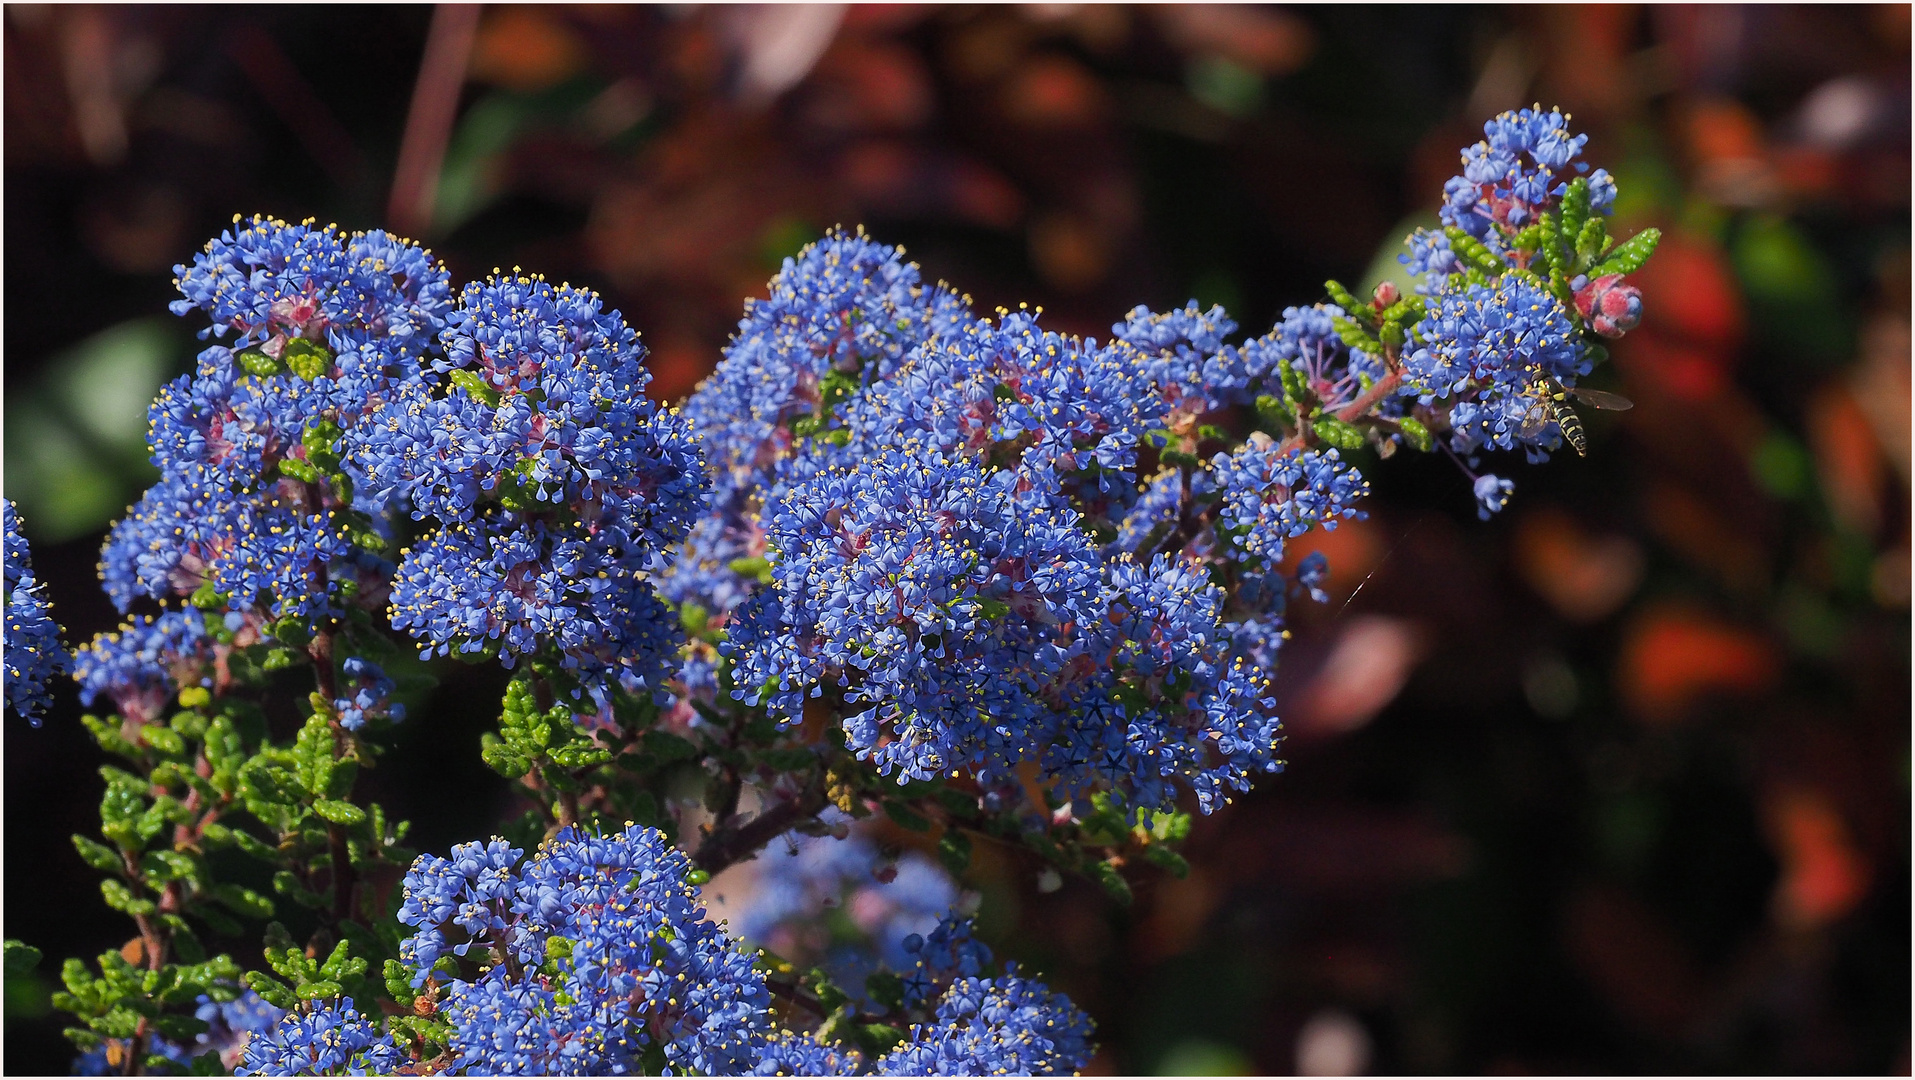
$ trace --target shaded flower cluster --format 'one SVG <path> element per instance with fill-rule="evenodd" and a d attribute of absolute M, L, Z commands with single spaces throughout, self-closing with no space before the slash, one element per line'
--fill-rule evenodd
<path fill-rule="evenodd" d="M 0 499 L 0 512 L 5 515 L 0 527 L 4 545 L 5 623 L 5 704 L 37 727 L 42 713 L 50 704 L 48 683 L 69 667 L 70 660 L 59 638 L 59 628 L 52 620 L 49 607 L 31 567 L 30 552 L 21 531 L 13 502 Z"/>
<path fill-rule="evenodd" d="M 958 900 L 958 889 L 946 872 L 921 854 L 912 851 L 887 860 L 873 841 L 853 826 L 844 838 L 791 833 L 771 843 L 753 865 L 758 870 L 749 894 L 731 913 L 731 930 L 745 941 L 765 947 L 796 964 L 819 963 L 840 986 L 857 990 L 879 963 L 900 971 L 914 962 L 902 945 L 909 935 L 929 933 Z M 825 820 L 837 824 L 850 824 L 830 815 Z"/>
<path fill-rule="evenodd" d="M 100 635 L 75 653 L 74 676 L 79 685 L 81 704 L 90 707 L 104 697 L 123 718 L 137 724 L 160 718 L 161 711 L 182 686 L 212 686 L 215 643 L 208 634 L 204 617 L 198 609 L 190 607 L 153 616 L 135 616 L 117 632 Z"/>

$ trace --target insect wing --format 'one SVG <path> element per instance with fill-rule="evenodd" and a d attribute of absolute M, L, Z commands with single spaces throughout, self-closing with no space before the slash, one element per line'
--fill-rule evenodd
<path fill-rule="evenodd" d="M 1577 400 L 1595 409 L 1607 411 L 1627 411 L 1634 407 L 1633 401 L 1621 395 L 1604 391 L 1582 388 L 1576 388 L 1570 392 Z"/>

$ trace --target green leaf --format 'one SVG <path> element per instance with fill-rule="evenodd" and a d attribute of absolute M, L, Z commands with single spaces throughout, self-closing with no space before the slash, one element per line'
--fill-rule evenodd
<path fill-rule="evenodd" d="M 938 856 L 945 868 L 955 877 L 961 877 L 968 868 L 972 852 L 971 840 L 956 828 L 948 828 L 938 842 Z"/>
<path fill-rule="evenodd" d="M 853 1037 L 866 1054 L 874 1057 L 881 1056 L 904 1041 L 906 1032 L 895 1026 L 879 1023 L 870 1023 L 857 1026 L 853 1032 Z"/>
<path fill-rule="evenodd" d="M 304 1000 L 327 999 L 339 997 L 343 992 L 344 988 L 339 982 L 331 980 L 318 980 L 301 983 L 294 987 L 294 995 L 298 998 Z"/>
<path fill-rule="evenodd" d="M 902 827 L 914 831 L 928 831 L 931 825 L 930 821 L 904 803 L 894 800 L 885 800 L 882 805 L 885 812 L 893 821 Z"/>
<path fill-rule="evenodd" d="M 457 387 L 489 407 L 497 407 L 500 401 L 500 392 L 487 384 L 483 377 L 475 372 L 462 367 L 449 372 L 449 380 Z"/>
<path fill-rule="evenodd" d="M 550 754 L 552 761 L 564 768 L 571 769 L 585 768 L 602 764 L 612 759 L 614 753 L 609 749 L 588 743 L 581 742 L 565 745 L 553 750 Z"/>
<path fill-rule="evenodd" d="M 1569 183 L 1560 204 L 1559 235 L 1562 241 L 1573 247 L 1580 238 L 1584 227 L 1589 217 L 1589 185 L 1586 177 L 1578 177 Z"/>
<path fill-rule="evenodd" d="M 1364 437 L 1362 432 L 1351 424 L 1329 416 L 1317 418 L 1312 427 L 1318 438 L 1327 444 L 1342 450 L 1355 450 L 1364 445 Z"/>
<path fill-rule="evenodd" d="M 301 459 L 291 457 L 281 458 L 276 467 L 280 474 L 310 484 L 318 483 L 323 479 L 323 475 L 317 467 Z"/>
<path fill-rule="evenodd" d="M 321 799 L 312 801 L 312 812 L 336 825 L 357 825 L 366 819 L 366 812 L 344 800 L 338 799 Z"/>
<path fill-rule="evenodd" d="M 1110 897 L 1121 906 L 1129 906 L 1133 900 L 1133 893 L 1128 883 L 1119 870 L 1108 862 L 1099 861 L 1091 865 L 1092 874 Z"/>
<path fill-rule="evenodd" d="M 236 358 L 241 367 L 251 375 L 262 378 L 272 377 L 282 373 L 285 369 L 281 364 L 257 350 L 247 350 L 240 353 Z"/>
<path fill-rule="evenodd" d="M 1002 601 L 985 597 L 977 597 L 973 599 L 977 607 L 978 613 L 987 619 L 994 621 L 1003 619 L 1011 610 L 1009 605 Z"/>
<path fill-rule="evenodd" d="M 1479 241 L 1459 227 L 1447 226 L 1443 232 L 1450 242 L 1451 249 L 1466 265 L 1474 267 L 1489 277 L 1499 276 L 1507 267 L 1499 258 Z"/>
<path fill-rule="evenodd" d="M 1433 437 L 1426 426 L 1412 417 L 1406 416 L 1398 419 L 1397 424 L 1406 441 L 1419 451 L 1428 452 L 1433 449 Z"/>
<path fill-rule="evenodd" d="M 161 1034 L 176 1041 L 190 1040 L 209 1029 L 210 1025 L 194 1016 L 171 1014 L 158 1017 L 154 1022 Z"/>
<path fill-rule="evenodd" d="M 264 972 L 250 971 L 243 976 L 243 984 L 269 1003 L 282 1010 L 290 1010 L 298 1003 L 298 999 L 290 988 Z"/>
<path fill-rule="evenodd" d="M 1367 306 L 1360 301 L 1344 286 L 1339 282 L 1333 279 L 1325 282 L 1325 289 L 1332 302 L 1343 308 L 1347 314 L 1355 315 Z"/>
<path fill-rule="evenodd" d="M 119 853 L 115 850 L 79 834 L 74 834 L 71 841 L 84 862 L 97 871 L 105 873 L 116 873 L 124 871 L 124 863 Z"/>
<path fill-rule="evenodd" d="M 1332 323 L 1340 339 L 1352 349 L 1371 354 L 1381 354 L 1382 345 L 1371 331 L 1353 320 L 1339 316 L 1333 316 Z"/>
<path fill-rule="evenodd" d="M 185 880 L 195 876 L 198 868 L 194 860 L 183 854 L 171 851 L 152 851 L 141 857 L 141 870 L 150 882 L 160 884 L 173 881 Z"/>
<path fill-rule="evenodd" d="M 768 559 L 756 556 L 731 560 L 728 565 L 730 570 L 740 576 L 757 580 L 761 583 L 769 583 L 771 579 L 771 568 Z"/>
<path fill-rule="evenodd" d="M 309 382 L 313 381 L 325 375 L 332 365 L 333 355 L 325 346 L 303 338 L 288 339 L 280 358 L 295 374 Z"/>
<path fill-rule="evenodd" d="M 4 970 L 6 974 L 24 974 L 37 966 L 43 955 L 40 950 L 16 939 L 5 939 L 4 944 Z"/>
<path fill-rule="evenodd" d="M 1177 852 L 1167 847 L 1153 845 L 1143 850 L 1145 857 L 1151 862 L 1168 871 L 1174 876 L 1181 879 L 1188 876 L 1190 869 L 1188 862 Z"/>
<path fill-rule="evenodd" d="M 218 902 L 236 913 L 250 918 L 263 920 L 272 918 L 275 912 L 273 900 L 249 888 L 231 883 L 220 883 L 213 888 L 212 894 Z"/>
<path fill-rule="evenodd" d="M 135 917 L 140 917 L 152 914 L 156 909 L 156 904 L 151 900 L 136 898 L 126 884 L 116 879 L 106 879 L 99 884 L 105 901 L 109 907 Z"/>
<path fill-rule="evenodd" d="M 697 757 L 699 753 L 698 748 L 692 743 L 676 735 L 663 731 L 653 730 L 645 733 L 643 740 L 644 752 L 662 763 L 668 763 Z"/>
<path fill-rule="evenodd" d="M 1592 278 L 1615 274 L 1628 274 L 1639 270 L 1653 254 L 1660 241 L 1661 231 L 1654 227 L 1645 229 L 1618 246 L 1598 264 L 1590 268 L 1589 274 Z"/>
<path fill-rule="evenodd" d="M 1555 212 L 1545 212 L 1540 218 L 1537 224 L 1540 234 L 1540 250 L 1543 256 L 1546 268 L 1553 272 L 1560 273 L 1564 270 L 1564 259 L 1559 218 Z"/>
<path fill-rule="evenodd" d="M 333 755 L 333 737 L 326 719 L 320 715 L 313 715 L 304 725 L 297 736 L 294 747 L 295 775 L 300 785 L 308 795 L 320 796 L 326 793 L 330 785 L 335 762 Z"/>
<path fill-rule="evenodd" d="M 1608 244 L 1608 240 L 1605 220 L 1600 216 L 1592 216 L 1585 223 L 1577 235 L 1575 247 L 1578 262 L 1582 265 L 1590 265 L 1604 250 Z"/>
<path fill-rule="evenodd" d="M 165 756 L 178 757 L 185 753 L 185 740 L 180 734 L 169 727 L 165 727 L 155 724 L 146 724 L 141 729 L 141 740 Z M 194 703 L 202 705 L 211 699 L 206 689 L 199 687 L 192 687 L 181 691 L 181 699 L 187 698 L 188 691 L 197 691 L 205 698 Z"/>

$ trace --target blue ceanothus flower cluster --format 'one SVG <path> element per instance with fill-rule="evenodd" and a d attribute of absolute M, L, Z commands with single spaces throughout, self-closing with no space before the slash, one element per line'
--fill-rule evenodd
<path fill-rule="evenodd" d="M 1610 174 L 1578 160 L 1588 136 L 1569 133 L 1567 115 L 1534 107 L 1502 114 L 1485 124 L 1485 139 L 1462 151 L 1463 172 L 1446 183 L 1442 233 L 1418 229 L 1401 261 L 1423 279 L 1417 289 L 1428 301 L 1413 333 L 1417 347 L 1404 349 L 1403 393 L 1442 416 L 1451 449 L 1474 460 L 1483 449 L 1523 450 L 1531 463 L 1545 460 L 1564 440 L 1549 400 L 1589 374 L 1603 352 L 1585 340 L 1584 327 L 1602 337 L 1617 338 L 1640 322 L 1641 293 L 1621 281 L 1623 273 L 1637 268 L 1656 242 L 1653 230 L 1610 253 L 1604 220 L 1613 210 L 1617 189 Z M 1480 510 L 1484 517 L 1505 505 L 1512 483 L 1491 474 L 1473 477 Z"/>
<path fill-rule="evenodd" d="M 163 477 L 111 532 L 100 567 L 108 593 L 123 612 L 145 598 L 205 609 L 239 646 L 270 637 L 299 644 L 358 608 L 387 611 L 392 626 L 416 638 L 424 655 L 497 654 L 507 665 L 544 650 L 599 702 L 612 687 L 658 690 L 677 643 L 646 569 L 684 537 L 707 484 L 685 422 L 645 398 L 644 348 L 618 315 L 588 291 L 517 275 L 473 283 L 453 297 L 445 269 L 423 249 L 380 232 L 344 235 L 334 228 L 254 218 L 219 238 L 179 273 L 178 314 L 201 309 L 213 320 L 206 333 L 231 340 L 202 351 L 196 372 L 165 387 L 151 410 L 150 449 Z M 376 717 L 400 719 L 385 673 L 368 657 L 340 656 L 337 716 L 349 731 Z M 385 557 L 401 511 L 430 526 L 394 563 Z M 149 650 L 154 629 L 137 621 L 97 650 Z M 89 687 L 100 694 L 118 668 L 95 663 Z"/>
<path fill-rule="evenodd" d="M 961 318 L 948 289 L 922 287 L 900 251 L 837 233 L 788 262 L 770 290 L 790 312 L 775 320 L 747 316 L 718 370 L 686 406 L 719 462 L 739 462 L 716 482 L 735 491 L 695 528 L 672 593 L 724 617 L 732 694 L 795 723 L 807 700 L 829 694 L 843 702 L 847 745 L 899 781 L 966 774 L 992 790 L 1015 788 L 1017 766 L 1033 761 L 1069 793 L 1109 786 L 1135 808 L 1167 808 L 1188 787 L 1207 810 L 1277 766 L 1277 721 L 1263 691 L 1293 573 L 1282 564 L 1284 539 L 1352 516 L 1367 485 L 1338 451 L 1258 446 L 1195 456 L 1205 413 L 1250 397 L 1269 368 L 1309 346 L 1296 340 L 1237 350 L 1221 340 L 1236 328 L 1220 311 L 1134 312 L 1108 343 L 1050 333 L 1029 310 Z M 871 326 L 866 336 L 834 335 L 842 326 Z M 732 403 L 753 402 L 746 420 Z"/>
<path fill-rule="evenodd" d="M 420 994 L 412 1007 L 442 1017 L 451 1029 L 445 1057 L 430 1068 L 474 1074 L 561 1075 L 632 1074 L 659 1068 L 710 1075 L 977 1075 L 1075 1071 L 1088 1060 L 1089 1021 L 1065 1000 L 1012 970 L 992 978 L 989 950 L 971 938 L 968 922 L 946 920 L 905 940 L 904 1004 L 918 1020 L 900 1047 L 869 1062 L 858 1050 L 781 1027 L 768 980 L 749 951 L 708 918 L 688 878 L 691 862 L 656 830 L 636 825 L 606 837 L 565 828 L 530 855 L 502 840 L 459 845 L 448 859 L 422 855 L 406 876 L 399 919 L 417 931 L 401 945 L 401 961 Z M 245 1048 L 245 1073 L 279 1075 L 337 1070 L 391 1071 L 404 1060 L 399 1047 L 345 1003 L 314 1002 L 294 1010 Z"/>
<path fill-rule="evenodd" d="M 682 411 L 652 404 L 639 336 L 592 292 L 515 271 L 454 288 L 441 264 L 407 240 L 263 218 L 239 221 L 178 272 L 176 312 L 210 318 L 195 372 L 164 387 L 149 415 L 156 483 L 108 536 L 100 574 L 125 623 L 67 658 L 5 504 L 7 703 L 30 718 L 47 704 L 46 681 L 70 662 L 83 705 L 111 704 L 120 725 L 86 718 L 100 744 L 150 767 L 150 779 L 112 772 L 101 843 L 75 838 L 123 910 L 161 914 L 141 942 L 169 940 L 213 899 L 254 915 L 274 902 L 205 879 L 201 847 L 233 844 L 275 865 L 275 893 L 331 918 L 304 948 L 268 948 L 268 962 L 304 990 L 246 976 L 274 1005 L 243 1001 L 229 957 L 197 974 L 204 1024 L 138 1029 L 123 987 L 69 968 L 72 1002 L 101 1001 L 80 1044 L 106 1062 L 221 1062 L 248 1072 L 969 1074 L 1070 1072 L 1089 1060 L 1089 1020 L 1063 997 L 991 956 L 950 909 L 956 886 L 922 859 L 880 856 L 847 822 L 881 808 L 910 829 L 940 827 L 939 858 L 960 873 L 972 833 L 1019 833 L 1125 896 L 1118 853 L 1175 869 L 1180 804 L 1210 812 L 1284 764 L 1270 687 L 1291 601 L 1326 599 L 1327 562 L 1291 542 L 1362 515 L 1364 455 L 1442 449 L 1465 470 L 1484 517 L 1507 503 L 1512 482 L 1477 468 L 1485 452 L 1586 447 L 1571 398 L 1643 310 L 1625 279 L 1655 248 L 1653 229 L 1617 245 L 1607 233 L 1615 182 L 1577 160 L 1587 139 L 1539 107 L 1494 118 L 1446 188 L 1441 230 L 1408 238 L 1412 284 L 1285 310 L 1267 334 L 1243 339 L 1223 308 L 1133 309 L 1102 340 L 1057 333 L 1029 308 L 988 314 L 863 233 L 833 232 L 786 262 Z M 485 759 L 540 804 L 513 835 L 413 862 L 396 923 L 374 910 L 407 858 L 379 808 L 350 801 L 354 772 L 378 751 L 368 738 L 404 716 L 387 629 L 411 640 L 422 658 L 495 659 L 520 671 Z M 766 896 L 741 929 L 761 947 L 832 899 L 850 897 L 865 949 L 856 963 L 811 949 L 865 985 L 849 992 L 748 945 L 705 915 L 697 886 L 788 830 L 808 854 L 766 874 Z M 279 669 L 309 662 L 319 684 L 294 746 L 274 745 L 254 693 Z M 673 768 L 705 772 L 713 817 L 686 854 L 653 824 L 689 830 L 647 785 Z M 244 813 L 278 833 L 278 846 L 217 819 Z M 382 949 L 389 1001 L 359 974 Z M 339 940 L 364 914 L 388 940 Z M 147 850 L 169 821 L 177 850 Z M 762 810 L 737 812 L 748 784 Z"/>
<path fill-rule="evenodd" d="M 49 705 L 48 683 L 69 666 L 69 659 L 59 639 L 60 628 L 52 621 L 49 605 L 32 571 L 29 548 L 20 531 L 15 507 L 11 500 L 0 499 L 0 515 L 5 515 L 0 527 L 4 545 L 0 561 L 4 561 L 5 651 L 5 700 L 8 707 L 37 727 L 42 713 Z"/>

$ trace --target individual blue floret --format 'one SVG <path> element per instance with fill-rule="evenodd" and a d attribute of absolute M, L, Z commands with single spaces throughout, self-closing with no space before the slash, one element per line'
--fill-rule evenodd
<path fill-rule="evenodd" d="M 1473 486 L 1479 518 L 1486 521 L 1507 505 L 1510 492 L 1513 491 L 1513 482 L 1493 474 L 1484 474 L 1476 479 Z"/>
<path fill-rule="evenodd" d="M 15 507 L 11 500 L 0 500 L 0 511 L 3 515 L 5 606 L 5 703 L 37 728 L 42 712 L 51 705 L 47 684 L 70 665 L 70 659 L 59 639 L 60 629 L 51 618 L 48 605 L 32 570 L 28 545 L 20 531 Z"/>

